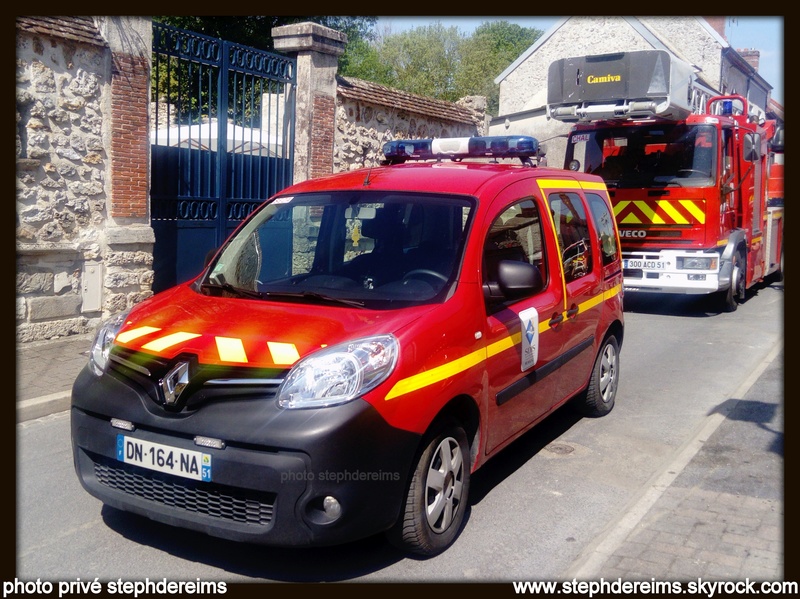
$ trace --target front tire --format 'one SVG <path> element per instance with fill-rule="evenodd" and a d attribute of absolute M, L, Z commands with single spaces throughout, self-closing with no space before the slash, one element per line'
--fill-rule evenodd
<path fill-rule="evenodd" d="M 394 527 L 388 531 L 389 540 L 401 549 L 428 557 L 441 553 L 451 545 L 460 531 L 467 508 L 470 479 L 469 447 L 464 429 L 455 423 L 446 426 L 437 434 L 431 435 L 417 461 L 407 493 L 403 511 Z"/>
<path fill-rule="evenodd" d="M 578 401 L 576 405 L 585 416 L 592 417 L 600 417 L 606 415 L 613 409 L 619 380 L 619 343 L 614 335 L 609 335 L 603 342 L 595 360 L 589 383 L 584 394 L 578 397 Z"/>
<path fill-rule="evenodd" d="M 740 250 L 734 253 L 730 287 L 726 290 L 720 293 L 722 311 L 727 312 L 733 312 L 737 310 L 738 304 L 744 301 L 746 291 L 745 280 L 746 264 L 745 259 Z"/>

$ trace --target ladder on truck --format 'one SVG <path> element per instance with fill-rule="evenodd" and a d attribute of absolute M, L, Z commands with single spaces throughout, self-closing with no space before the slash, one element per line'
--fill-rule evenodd
<path fill-rule="evenodd" d="M 571 123 L 616 119 L 663 118 L 682 121 L 690 114 L 703 114 L 709 99 L 719 93 L 700 80 L 692 66 L 664 50 L 644 50 L 559 59 L 550 64 L 548 75 L 547 102 L 547 117 L 564 122 Z"/>

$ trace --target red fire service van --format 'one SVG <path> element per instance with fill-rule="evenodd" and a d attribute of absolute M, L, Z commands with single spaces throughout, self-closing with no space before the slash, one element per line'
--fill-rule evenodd
<path fill-rule="evenodd" d="M 405 550 L 429 556 L 448 548 L 464 523 L 471 473 L 560 406 L 569 402 L 591 416 L 604 416 L 614 407 L 624 329 L 620 243 L 605 184 L 601 177 L 536 165 L 538 142 L 529 136 L 392 141 L 386 144 L 384 165 L 305 181 L 282 191 L 259 207 L 224 244 L 196 279 L 153 296 L 105 323 L 96 336 L 87 365 L 73 384 L 71 431 L 76 473 L 85 489 L 108 505 L 165 523 L 229 539 L 279 546 L 334 545 L 381 533 Z"/>

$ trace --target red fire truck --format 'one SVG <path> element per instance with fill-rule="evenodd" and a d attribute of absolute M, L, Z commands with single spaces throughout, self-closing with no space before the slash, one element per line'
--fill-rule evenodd
<path fill-rule="evenodd" d="M 624 287 L 625 291 L 690 294 L 713 294 L 722 311 L 734 311 L 751 286 L 769 277 L 780 279 L 782 275 L 783 245 L 783 125 L 765 118 L 764 111 L 740 95 L 719 95 L 696 76 L 692 67 L 664 50 L 648 50 L 560 59 L 551 64 L 548 75 L 548 117 L 572 124 L 565 154 L 565 168 L 601 175 L 608 186 L 620 233 L 624 262 Z"/>

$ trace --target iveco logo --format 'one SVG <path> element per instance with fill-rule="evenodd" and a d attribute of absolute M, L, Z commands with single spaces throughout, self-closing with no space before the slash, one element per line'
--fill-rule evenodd
<path fill-rule="evenodd" d="M 179 362 L 164 378 L 159 381 L 160 386 L 163 392 L 165 405 L 174 406 L 187 385 L 189 381 L 189 362 Z"/>
<path fill-rule="evenodd" d="M 619 232 L 620 237 L 635 238 L 646 238 L 646 231 L 642 230 L 621 229 Z"/>

